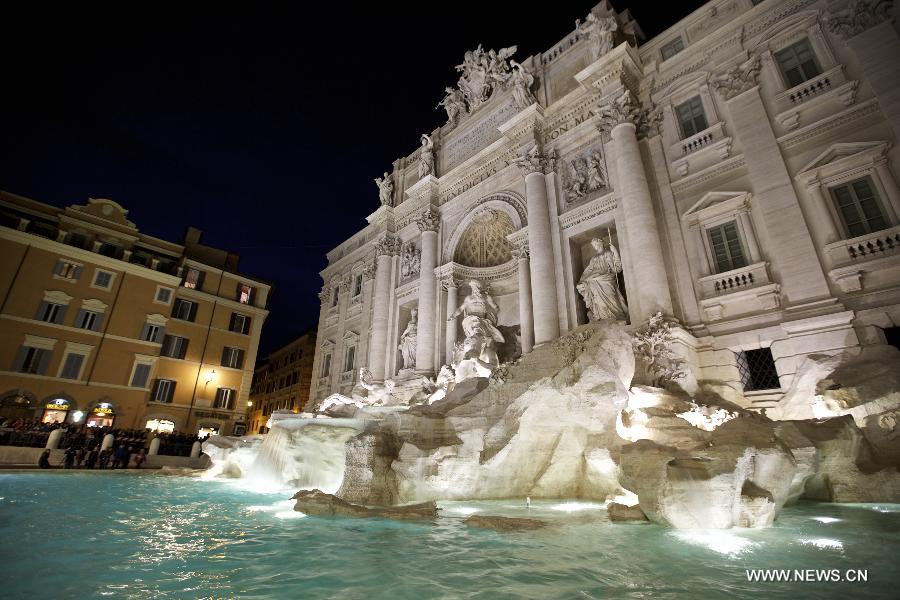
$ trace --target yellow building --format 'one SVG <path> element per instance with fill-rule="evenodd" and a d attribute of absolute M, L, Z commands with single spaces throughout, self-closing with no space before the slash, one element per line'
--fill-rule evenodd
<path fill-rule="evenodd" d="M 200 231 L 189 227 L 182 245 L 141 234 L 122 206 L 110 200 L 90 199 L 87 204 L 60 209 L 8 193 L 0 193 L 0 416 L 34 418 L 139 429 L 147 427 L 195 433 L 202 429 L 226 434 L 243 432 L 249 392 L 270 286 L 237 272 L 238 255 L 200 244 Z"/>
<path fill-rule="evenodd" d="M 248 433 L 264 433 L 269 416 L 275 410 L 291 410 L 299 413 L 309 400 L 313 364 L 316 347 L 316 333 L 312 330 L 273 352 L 257 366 L 250 395 L 251 404 L 248 416 Z"/>

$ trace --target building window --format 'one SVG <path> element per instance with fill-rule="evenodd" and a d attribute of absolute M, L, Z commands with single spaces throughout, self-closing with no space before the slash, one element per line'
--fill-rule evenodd
<path fill-rule="evenodd" d="M 38 315 L 38 320 L 50 323 L 59 324 L 63 322 L 65 311 L 67 307 L 59 304 L 44 301 L 41 304 Z"/>
<path fill-rule="evenodd" d="M 82 270 L 81 266 L 65 260 L 59 260 L 56 265 L 54 271 L 54 276 L 61 279 L 65 279 L 71 281 L 76 281 L 80 278 Z"/>
<path fill-rule="evenodd" d="M 682 135 L 682 139 L 690 137 L 708 128 L 707 120 L 703 108 L 702 102 L 700 96 L 696 96 L 677 106 L 675 110 L 681 129 Z"/>
<path fill-rule="evenodd" d="M 149 380 L 150 372 L 152 367 L 152 363 L 136 361 L 134 367 L 130 383 L 131 387 L 145 388 Z M 140 361 L 144 359 L 137 359 Z"/>
<path fill-rule="evenodd" d="M 184 276 L 183 287 L 191 289 L 196 289 L 201 290 L 205 273 L 195 268 L 188 268 L 186 271 Z"/>
<path fill-rule="evenodd" d="M 87 245 L 88 240 L 87 236 L 81 233 L 73 232 L 69 232 L 66 237 L 65 243 L 78 248 L 85 249 Z"/>
<path fill-rule="evenodd" d="M 95 270 L 94 279 L 92 283 L 92 287 L 107 290 L 111 288 L 113 279 L 113 273 L 97 269 Z"/>
<path fill-rule="evenodd" d="M 76 380 L 80 379 L 85 357 L 84 355 L 75 353 L 68 353 L 65 357 L 59 375 L 60 378 Z"/>
<path fill-rule="evenodd" d="M 237 291 L 236 300 L 240 303 L 245 304 L 249 304 L 252 302 L 254 294 L 254 288 L 246 284 L 240 283 L 237 287 Z"/>
<path fill-rule="evenodd" d="M 231 331 L 249 335 L 251 319 L 249 316 L 237 313 L 232 313 L 229 329 Z"/>
<path fill-rule="evenodd" d="M 176 298 L 174 302 L 171 318 L 193 322 L 196 319 L 197 303 L 179 298 Z"/>
<path fill-rule="evenodd" d="M 223 366 L 231 368 L 240 369 L 243 367 L 244 357 L 244 350 L 237 348 L 225 346 L 223 349 L 221 364 Z"/>
<path fill-rule="evenodd" d="M 151 323 L 146 323 L 141 334 L 141 340 L 158 343 L 162 336 L 162 327 Z"/>
<path fill-rule="evenodd" d="M 330 353 L 325 355 L 324 354 L 320 377 L 326 377 L 330 376 L 331 362 L 332 356 Z"/>
<path fill-rule="evenodd" d="M 774 54 L 777 63 L 789 87 L 794 87 L 821 74 L 821 70 L 808 40 L 804 39 Z"/>
<path fill-rule="evenodd" d="M 865 177 L 830 189 L 837 212 L 848 237 L 853 238 L 888 228 L 889 226 L 870 178 Z"/>
<path fill-rule="evenodd" d="M 354 287 L 353 296 L 356 297 L 360 295 L 362 290 L 363 276 L 362 274 L 357 274 L 354 281 Z"/>
<path fill-rule="evenodd" d="M 353 371 L 355 364 L 355 358 L 356 346 L 351 346 L 347 348 L 345 355 L 344 372 Z"/>
<path fill-rule="evenodd" d="M 116 244 L 108 242 L 102 242 L 97 250 L 99 254 L 109 257 L 118 259 L 122 257 L 123 252 L 123 248 Z"/>
<path fill-rule="evenodd" d="M 176 381 L 165 379 L 156 379 L 151 394 L 151 401 L 166 403 L 170 403 L 173 401 L 174 393 L 176 386 Z"/>
<path fill-rule="evenodd" d="M 157 288 L 154 301 L 157 303 L 168 305 L 170 303 L 172 295 L 172 289 L 160 286 Z"/>
<path fill-rule="evenodd" d="M 721 273 L 746 266 L 748 265 L 735 222 L 731 221 L 720 225 L 708 228 L 707 232 L 717 273 Z"/>
<path fill-rule="evenodd" d="M 51 354 L 51 351 L 46 349 L 24 346 L 20 351 L 13 369 L 17 372 L 33 374 L 44 374 L 48 367 Z"/>
<path fill-rule="evenodd" d="M 770 348 L 763 348 L 755 350 L 742 351 L 737 353 L 737 364 L 743 386 L 745 391 L 751 391 L 775 389 L 780 389 L 780 383 L 772 354 Z"/>
<path fill-rule="evenodd" d="M 96 331 L 99 327 L 100 317 L 99 313 L 82 309 L 79 312 L 76 318 L 76 327 L 89 330 Z"/>
<path fill-rule="evenodd" d="M 332 302 L 331 306 L 335 308 L 338 304 L 339 300 L 339 289 L 340 288 L 336 287 L 333 289 L 332 298 Z"/>
<path fill-rule="evenodd" d="M 172 358 L 184 359 L 185 357 L 189 341 L 187 338 L 171 335 L 166 335 L 163 339 L 162 347 L 160 351 L 161 355 Z"/>
<path fill-rule="evenodd" d="M 215 397 L 214 408 L 217 409 L 232 410 L 233 408 L 236 394 L 236 390 L 228 388 L 218 388 Z"/>
<path fill-rule="evenodd" d="M 682 39 L 679 37 L 662 46 L 660 50 L 663 60 L 667 60 L 683 50 L 684 46 Z"/>

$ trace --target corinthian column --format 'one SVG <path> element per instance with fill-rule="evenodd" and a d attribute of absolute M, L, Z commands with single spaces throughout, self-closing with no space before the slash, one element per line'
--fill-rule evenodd
<path fill-rule="evenodd" d="M 453 275 L 450 275 L 441 281 L 443 287 L 447 292 L 447 303 L 446 308 L 448 319 L 446 326 L 446 364 L 452 363 L 453 359 L 453 354 L 457 338 L 457 324 L 456 319 L 449 319 L 449 316 L 454 314 L 458 307 L 458 283 Z"/>
<path fill-rule="evenodd" d="M 440 215 L 429 207 L 416 223 L 421 231 L 421 263 L 419 281 L 418 317 L 416 356 L 416 372 L 420 374 L 432 374 L 434 370 L 434 358 L 435 336 L 437 304 L 436 293 L 436 281 L 434 271 L 437 265 L 437 233 L 440 223 Z"/>
<path fill-rule="evenodd" d="M 673 311 L 661 243 L 646 175 L 637 138 L 638 126 L 644 125 L 647 117 L 643 114 L 637 101 L 629 91 L 626 92 L 599 110 L 601 129 L 609 131 L 612 139 L 625 226 L 627 230 L 628 254 L 633 266 L 633 271 L 640 280 L 632 287 L 636 292 L 637 298 L 628 298 L 633 318 L 641 320 L 659 311 L 672 316 Z"/>
<path fill-rule="evenodd" d="M 518 260 L 518 289 L 520 324 L 520 336 L 523 355 L 532 351 L 534 343 L 534 331 L 531 280 L 529 262 L 529 248 L 526 240 L 522 246 L 514 250 L 513 254 Z"/>
<path fill-rule="evenodd" d="M 392 257 L 399 252 L 399 240 L 389 235 L 380 240 L 375 247 L 375 280 L 373 298 L 373 307 L 371 343 L 369 350 L 368 364 L 374 379 L 380 381 L 385 379 L 387 356 L 387 333 L 390 308 Z"/>
<path fill-rule="evenodd" d="M 551 227 L 545 173 L 549 161 L 537 144 L 529 152 L 514 161 L 524 174 L 525 181 L 528 221 L 528 243 L 530 251 L 529 269 L 531 281 L 540 283 L 537 289 L 532 289 L 533 320 L 534 326 L 534 344 L 541 344 L 559 337 L 559 320 L 556 287 L 556 273 L 551 234 Z"/>

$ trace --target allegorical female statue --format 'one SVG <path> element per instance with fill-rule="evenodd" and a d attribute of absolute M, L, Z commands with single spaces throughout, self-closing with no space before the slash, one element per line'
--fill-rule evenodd
<path fill-rule="evenodd" d="M 434 154 L 433 152 L 434 144 L 430 135 L 422 134 L 421 139 L 421 149 L 419 158 L 418 173 L 419 179 L 431 175 L 435 175 L 434 162 Z"/>
<path fill-rule="evenodd" d="M 617 276 L 622 270 L 621 261 L 618 251 L 612 244 L 605 244 L 602 239 L 595 238 L 590 242 L 597 254 L 591 258 L 576 287 L 583 298 L 591 321 L 597 321 L 610 319 L 621 320 L 627 320 L 628 309 L 624 298 L 619 290 Z"/>
<path fill-rule="evenodd" d="M 398 347 L 400 351 L 403 365 L 402 369 L 413 369 L 416 365 L 417 331 L 417 310 L 412 308 L 411 315 L 411 319 L 400 337 L 400 343 Z"/>

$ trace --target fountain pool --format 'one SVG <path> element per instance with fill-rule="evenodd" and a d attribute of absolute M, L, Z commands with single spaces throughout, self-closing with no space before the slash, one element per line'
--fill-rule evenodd
<path fill-rule="evenodd" d="M 900 579 L 900 505 L 847 505 L 806 503 L 785 509 L 772 529 L 677 532 L 654 525 L 612 525 L 600 503 L 533 500 L 531 511 L 524 508 L 524 499 L 441 503 L 442 515 L 435 524 L 350 519 L 322 520 L 293 512 L 287 495 L 252 493 L 225 481 L 135 472 L 0 472 L 0 575 L 3 598 L 482 598 L 758 598 L 842 597 L 895 598 Z M 745 569 L 866 569 L 867 583 L 794 583 L 748 582 Z M 472 513 L 532 517 L 553 521 L 553 526 L 537 532 L 505 533 L 468 528 L 462 520 Z"/>

